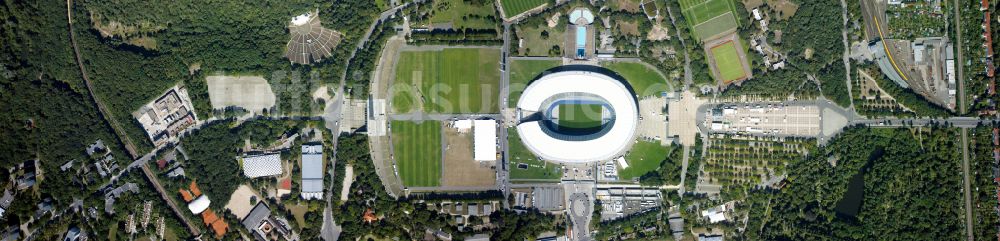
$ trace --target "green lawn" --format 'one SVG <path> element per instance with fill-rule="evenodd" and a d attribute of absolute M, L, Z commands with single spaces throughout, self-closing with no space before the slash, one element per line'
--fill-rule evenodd
<path fill-rule="evenodd" d="M 308 206 L 304 204 L 295 204 L 287 203 L 289 204 L 285 204 L 286 209 L 290 211 L 299 227 L 304 227 L 305 225 L 305 220 L 304 216 L 306 212 L 307 210 L 308 212 Z"/>
<path fill-rule="evenodd" d="M 629 167 L 622 170 L 619 165 L 619 177 L 624 180 L 628 180 L 634 178 L 639 177 L 646 173 L 656 170 L 666 158 L 670 150 L 666 147 L 662 146 L 658 143 L 646 141 L 639 141 L 633 145 L 633 147 L 625 157 Z"/>
<path fill-rule="evenodd" d="M 405 113 L 416 111 L 419 106 L 424 112 L 435 113 L 499 113 L 498 100 L 500 73 L 499 69 L 500 51 L 494 48 L 447 48 L 441 51 L 401 51 L 395 78 L 392 108 L 397 113 Z M 406 88 L 411 91 L 399 91 Z"/>
<path fill-rule="evenodd" d="M 457 0 L 439 0 L 434 3 L 434 10 L 429 20 L 430 24 L 439 25 L 450 23 L 454 29 L 463 29 L 467 28 L 474 29 L 494 29 L 499 27 L 499 21 L 493 21 L 489 19 L 495 14 L 493 1 L 486 2 L 489 4 L 479 5 L 473 1 Z"/>
<path fill-rule="evenodd" d="M 510 75 L 510 89 L 508 99 L 508 106 L 512 107 L 515 106 L 522 92 L 529 82 L 537 77 L 546 70 L 562 65 L 562 60 L 512 60 L 509 67 Z"/>
<path fill-rule="evenodd" d="M 613 62 L 602 65 L 607 68 L 617 73 L 628 81 L 638 97 L 642 97 L 658 95 L 663 92 L 672 90 L 668 86 L 666 78 L 656 70 L 648 67 L 642 63 L 630 62 Z"/>
<path fill-rule="evenodd" d="M 734 42 L 727 42 L 727 43 L 714 47 L 711 50 L 716 65 L 721 75 L 720 77 L 726 82 L 742 78 L 745 76 L 744 70 L 736 48 Z"/>
<path fill-rule="evenodd" d="M 505 17 L 511 17 L 546 3 L 546 0 L 500 0 L 502 6 L 504 10 Z"/>
<path fill-rule="evenodd" d="M 558 122 L 560 129 L 564 128 L 580 130 L 587 130 L 601 127 L 602 119 L 603 106 L 599 104 L 563 104 L 558 107 Z"/>
<path fill-rule="evenodd" d="M 442 168 L 441 123 L 437 121 L 425 121 L 419 124 L 407 121 L 392 121 L 391 125 L 392 131 L 391 136 L 394 155 L 398 172 L 405 186 L 412 187 L 420 187 L 439 186 Z"/>
<path fill-rule="evenodd" d="M 540 179 L 557 180 L 561 178 L 561 173 L 559 165 L 539 160 L 534 154 L 523 145 L 515 127 L 508 128 L 508 137 L 507 139 L 509 147 L 510 164 L 509 169 L 510 179 Z M 519 168 L 522 164 L 526 165 L 528 168 Z"/>
<path fill-rule="evenodd" d="M 111 241 L 116 241 L 117 239 L 118 226 L 118 222 L 116 221 L 115 221 L 111 223 L 109 227 L 109 232 L 107 238 Z"/>
<path fill-rule="evenodd" d="M 524 41 L 523 48 L 518 49 L 518 56 L 561 56 L 561 52 L 550 52 L 554 46 L 561 46 L 564 42 L 566 37 L 565 34 L 566 29 L 565 25 L 566 21 L 559 21 L 560 25 L 554 28 L 549 28 L 546 23 L 541 23 L 538 25 L 529 27 L 529 24 L 522 24 L 517 26 L 517 36 L 522 38 Z M 548 37 L 544 37 L 543 32 L 544 30 Z"/>
<path fill-rule="evenodd" d="M 700 39 L 704 39 L 730 29 L 738 27 L 739 21 L 735 17 L 735 5 L 734 0 L 680 0 L 681 11 L 693 33 Z"/>

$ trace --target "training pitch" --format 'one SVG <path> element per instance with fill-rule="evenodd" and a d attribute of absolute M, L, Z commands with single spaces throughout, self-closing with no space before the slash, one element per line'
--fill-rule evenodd
<path fill-rule="evenodd" d="M 726 83 L 742 79 L 746 76 L 740 56 L 734 42 L 731 41 L 712 47 L 711 52 L 717 69 L 722 80 Z"/>
<path fill-rule="evenodd" d="M 405 186 L 410 187 L 428 187 L 439 186 L 442 173 L 442 150 L 441 146 L 442 140 L 441 123 L 436 121 L 425 121 L 419 124 L 407 121 L 392 121 L 391 125 L 392 131 L 391 135 L 395 162 L 399 176 Z"/>
<path fill-rule="evenodd" d="M 416 51 L 404 51 L 400 53 L 394 84 L 391 88 L 393 94 L 391 103 L 396 113 L 407 113 L 419 110 L 430 113 L 499 113 L 498 101 L 500 73 L 499 69 L 500 51 L 495 48 L 445 48 L 440 50 Z"/>
<path fill-rule="evenodd" d="M 537 7 L 547 2 L 544 0 L 499 0 L 502 6 L 504 11 L 505 17 L 509 18 L 510 17 L 515 16 L 533 8 Z"/>
<path fill-rule="evenodd" d="M 699 40 L 706 40 L 730 30 L 737 28 L 739 23 L 734 14 L 735 10 L 735 3 L 731 0 L 680 0 L 681 11 L 693 33 Z"/>

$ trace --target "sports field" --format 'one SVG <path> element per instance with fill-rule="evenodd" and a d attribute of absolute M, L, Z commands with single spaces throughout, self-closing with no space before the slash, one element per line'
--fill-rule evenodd
<path fill-rule="evenodd" d="M 425 121 L 419 124 L 407 121 L 391 121 L 392 135 L 393 153 L 398 173 L 406 187 L 426 187 L 439 186 L 442 173 L 442 144 L 441 123 L 437 121 Z"/>
<path fill-rule="evenodd" d="M 715 63 L 724 82 L 728 83 L 734 80 L 741 79 L 746 75 L 734 42 L 730 41 L 718 46 L 712 47 L 711 51 Z"/>
<path fill-rule="evenodd" d="M 526 11 L 539 6 L 547 2 L 544 0 L 500 0 L 500 2 L 504 11 L 505 17 L 510 17 L 515 16 Z"/>
<path fill-rule="evenodd" d="M 736 8 L 734 0 L 679 0 L 681 10 L 693 34 L 701 40 L 705 40 L 711 37 L 737 27 L 739 23 L 734 14 Z"/>
<path fill-rule="evenodd" d="M 662 146 L 657 143 L 646 141 L 637 141 L 629 152 L 625 157 L 629 167 L 624 169 L 619 168 L 619 177 L 623 180 L 628 180 L 642 175 L 655 170 L 659 167 L 663 160 L 665 160 L 670 150 L 666 147 Z"/>
<path fill-rule="evenodd" d="M 537 77 L 546 70 L 560 66 L 563 62 L 560 60 L 511 60 L 509 68 L 510 73 L 509 86 L 508 106 L 511 107 L 515 106 L 521 94 L 531 80 Z"/>
<path fill-rule="evenodd" d="M 595 128 L 599 128 L 602 123 L 602 118 L 603 106 L 599 104 L 563 104 L 558 106 L 558 122 L 560 129 L 564 128 L 582 130 L 586 130 Z"/>
<path fill-rule="evenodd" d="M 509 127 L 507 139 L 509 145 L 510 167 L 510 179 L 536 179 L 557 180 L 561 178 L 561 173 L 559 165 L 542 161 L 525 147 L 519 136 L 515 127 Z"/>
<path fill-rule="evenodd" d="M 604 64 L 602 66 L 615 72 L 625 79 L 631 86 L 636 95 L 641 97 L 657 95 L 670 89 L 664 76 L 654 69 L 648 67 L 642 63 L 630 62 L 613 62 Z"/>
<path fill-rule="evenodd" d="M 392 109 L 397 113 L 407 113 L 421 109 L 425 112 L 432 113 L 496 113 L 500 110 L 497 105 L 499 89 L 500 73 L 499 69 L 500 51 L 495 48 L 447 48 L 437 51 L 404 51 L 400 53 L 393 89 Z"/>

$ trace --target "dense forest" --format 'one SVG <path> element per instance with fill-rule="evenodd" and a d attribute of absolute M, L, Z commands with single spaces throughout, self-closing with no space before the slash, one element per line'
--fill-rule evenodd
<path fill-rule="evenodd" d="M 828 64 L 841 59 L 844 49 L 841 32 L 842 27 L 842 7 L 838 1 L 817 1 L 801 0 L 796 2 L 798 8 L 794 15 L 786 21 L 777 21 L 771 24 L 772 28 L 781 29 L 783 34 L 780 42 L 769 39 L 772 43 L 780 43 L 780 48 L 787 52 L 790 62 L 800 66 L 804 70 L 811 73 L 815 73 Z"/>
<path fill-rule="evenodd" d="M 752 240 L 805 240 L 823 237 L 839 240 L 869 240 L 889 238 L 899 240 L 957 240 L 963 237 L 961 185 L 959 144 L 956 129 L 927 128 L 919 129 L 875 129 L 854 127 L 846 130 L 829 144 L 807 158 L 792 161 L 788 168 L 787 186 L 780 190 L 760 190 L 751 192 L 747 200 L 754 208 L 749 210 L 749 222 L 745 236 Z"/>
<path fill-rule="evenodd" d="M 64 3 L 57 1 L 11 2 L 6 8 L 0 8 L 0 16 L 6 16 L 4 26 L 0 31 L 0 70 L 0 104 L 0 111 L 6 114 L 0 117 L 0 154 L 0 165 L 7 167 L 30 160 L 39 160 L 39 169 L 47 175 L 41 185 L 40 193 L 20 195 L 17 203 L 23 201 L 28 205 L 36 205 L 29 199 L 20 197 L 53 197 L 56 206 L 69 205 L 72 196 L 87 196 L 98 187 L 85 185 L 74 175 L 60 174 L 59 166 L 71 160 L 78 160 L 72 171 L 78 170 L 83 163 L 90 164 L 94 162 L 85 152 L 86 147 L 98 140 L 102 140 L 108 147 L 118 163 L 124 164 L 129 161 L 109 126 L 105 124 L 85 88 L 74 61 L 67 31 Z M 3 169 L 4 178 L 10 175 Z"/>
<path fill-rule="evenodd" d="M 337 83 L 346 66 L 347 57 L 380 10 L 373 1 L 362 0 L 331 2 L 308 2 L 263 1 L 250 3 L 186 1 L 156 2 L 123 0 L 119 1 L 88 1 L 74 3 L 74 26 L 83 57 L 98 94 L 143 152 L 152 146 L 130 114 L 140 106 L 160 95 L 167 87 L 182 83 L 192 88 L 191 96 L 197 111 L 205 119 L 210 113 L 203 73 L 262 75 L 269 81 L 277 95 L 276 113 L 299 114 L 316 112 L 311 98 L 302 93 L 310 93 L 322 84 Z M 333 56 L 311 66 L 294 65 L 282 56 L 288 37 L 287 23 L 292 17 L 315 9 L 321 9 L 319 14 L 324 26 L 344 34 L 344 39 L 333 51 Z M 67 30 L 63 28 L 50 30 L 55 34 L 65 35 Z M 107 35 L 103 33 L 110 28 L 121 34 Z M 66 26 L 65 22 L 56 22 L 51 26 Z M 134 39 L 142 39 L 144 44 L 136 44 Z M 65 8 L 59 12 L 65 21 Z M 54 2 L 51 6 L 65 6 Z M 121 26 L 117 30 L 108 26 Z"/>
<path fill-rule="evenodd" d="M 733 98 L 741 96 L 750 96 L 762 98 L 768 100 L 787 100 L 790 95 L 794 95 L 795 99 L 811 99 L 818 95 L 819 91 L 814 81 L 808 79 L 806 74 L 793 66 L 768 72 L 764 74 L 755 73 L 754 79 L 745 81 L 742 84 L 730 86 L 719 96 L 725 98 Z"/>

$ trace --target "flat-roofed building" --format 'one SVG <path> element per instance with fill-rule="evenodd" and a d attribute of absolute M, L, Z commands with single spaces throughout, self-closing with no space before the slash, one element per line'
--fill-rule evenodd
<path fill-rule="evenodd" d="M 268 154 L 249 156 L 244 157 L 242 166 L 244 175 L 251 178 L 280 175 L 282 171 L 280 155 L 276 153 L 272 154 Z"/>
<path fill-rule="evenodd" d="M 497 157 L 497 125 L 495 120 L 475 120 L 473 125 L 474 133 L 474 160 L 479 161 L 496 161 Z"/>
<path fill-rule="evenodd" d="M 322 199 L 323 193 L 323 148 L 321 144 L 306 144 L 302 146 L 302 166 L 301 197 L 305 199 Z"/>

